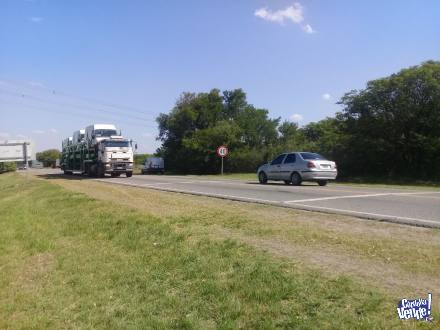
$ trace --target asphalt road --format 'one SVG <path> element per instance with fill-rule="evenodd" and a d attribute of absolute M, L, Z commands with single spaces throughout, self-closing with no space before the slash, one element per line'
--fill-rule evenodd
<path fill-rule="evenodd" d="M 63 177 L 67 178 L 100 181 L 110 184 L 119 184 L 168 191 L 242 201 L 274 205 L 279 206 L 328 213 L 348 215 L 363 218 L 436 228 L 440 228 L 440 189 L 379 188 L 343 185 L 329 183 L 327 187 L 321 187 L 313 183 L 305 183 L 301 186 L 284 185 L 284 183 L 272 182 L 261 186 L 256 180 L 212 180 L 188 176 L 136 175 L 130 178 L 122 177 L 114 178 L 108 177 L 100 179 L 77 175 L 70 176 L 62 174 L 59 170 L 45 169 L 37 170 L 33 169 L 28 171 L 35 175 L 43 175 L 50 178 Z"/>
<path fill-rule="evenodd" d="M 256 181 L 232 180 L 211 180 L 180 176 L 170 176 L 138 175 L 131 178 L 120 177 L 116 178 L 92 179 L 114 184 L 121 184 L 170 191 L 235 200 L 268 204 L 273 204 L 278 206 L 296 208 L 320 212 L 350 215 L 364 218 L 395 222 L 414 225 L 440 228 L 440 189 L 414 189 L 376 188 L 330 184 L 324 188 L 312 183 L 306 183 L 301 186 L 294 186 L 276 182 L 262 185 Z"/>

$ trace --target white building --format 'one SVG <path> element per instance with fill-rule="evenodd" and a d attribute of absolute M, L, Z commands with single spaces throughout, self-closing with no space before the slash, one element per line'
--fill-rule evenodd
<path fill-rule="evenodd" d="M 0 140 L 0 162 L 15 162 L 19 165 L 28 165 L 29 162 L 36 159 L 35 154 L 35 147 L 33 141 L 27 140 Z"/>

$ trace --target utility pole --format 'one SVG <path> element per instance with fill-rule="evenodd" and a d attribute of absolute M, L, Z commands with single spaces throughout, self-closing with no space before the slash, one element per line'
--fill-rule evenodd
<path fill-rule="evenodd" d="M 27 161 L 28 158 L 27 153 L 27 144 L 25 141 L 23 144 L 23 152 L 24 164 L 24 168 L 27 169 L 27 164 L 28 166 Z"/>

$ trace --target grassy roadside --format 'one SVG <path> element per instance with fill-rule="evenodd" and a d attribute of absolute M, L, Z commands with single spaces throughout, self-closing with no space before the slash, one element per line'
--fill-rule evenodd
<path fill-rule="evenodd" d="M 395 316 L 396 296 L 383 288 L 365 283 L 350 275 L 334 274 L 310 267 L 303 260 L 291 258 L 286 254 L 273 255 L 270 245 L 258 246 L 258 239 L 274 242 L 295 243 L 298 248 L 313 239 L 336 234 L 321 215 L 310 215 L 310 223 L 291 218 L 304 216 L 304 212 L 286 210 L 274 215 L 273 208 L 264 206 L 254 207 L 246 204 L 147 191 L 133 188 L 120 188 L 87 181 L 58 181 L 64 188 L 45 181 L 8 174 L 0 177 L 0 328 L 273 328 L 389 328 L 402 326 Z M 407 238 L 414 243 L 414 256 L 420 257 L 421 238 L 438 239 L 438 231 L 417 230 Z M 408 328 L 436 326 L 423 323 L 406 322 Z M 334 237 L 329 246 L 351 244 Z M 393 234 L 405 236 L 401 225 L 399 231 L 385 228 Z M 339 230 L 350 225 L 349 219 L 343 218 Z M 269 215 L 274 221 L 274 228 L 266 221 Z M 433 259 L 434 272 L 438 270 L 438 260 Z M 349 236 L 364 228 L 357 227 Z M 293 236 L 296 227 L 301 234 Z M 377 236 L 380 230 L 373 226 Z"/>

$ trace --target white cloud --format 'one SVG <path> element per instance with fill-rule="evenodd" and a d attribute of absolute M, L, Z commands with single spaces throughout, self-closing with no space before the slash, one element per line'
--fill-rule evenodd
<path fill-rule="evenodd" d="M 332 98 L 330 94 L 328 93 L 324 93 L 322 96 L 323 99 L 327 101 L 331 99 Z"/>
<path fill-rule="evenodd" d="M 43 134 L 46 132 L 42 130 L 33 130 L 32 133 L 37 134 Z"/>
<path fill-rule="evenodd" d="M 19 139 L 24 139 L 27 137 L 25 135 L 21 134 L 17 134 L 15 137 Z"/>
<path fill-rule="evenodd" d="M 305 24 L 307 25 L 302 26 L 302 29 L 307 33 L 312 34 L 316 32 L 311 26 L 310 24 Z"/>
<path fill-rule="evenodd" d="M 44 84 L 37 81 L 29 81 L 28 84 L 33 87 L 39 87 L 44 88 L 45 86 Z"/>
<path fill-rule="evenodd" d="M 299 122 L 303 120 L 303 116 L 300 114 L 295 113 L 295 114 L 292 115 L 288 118 L 292 121 L 295 122 Z"/>
<path fill-rule="evenodd" d="M 34 23 L 40 23 L 44 20 L 43 19 L 42 17 L 34 16 L 35 17 L 30 17 L 29 20 Z"/>
<path fill-rule="evenodd" d="M 54 133 L 54 134 L 58 132 L 55 128 L 50 128 L 49 131 L 50 133 Z"/>
<path fill-rule="evenodd" d="M 255 11 L 254 15 L 268 21 L 275 22 L 282 24 L 286 20 L 290 20 L 295 23 L 300 23 L 304 20 L 303 13 L 303 7 L 298 3 L 294 3 L 293 5 L 286 8 L 282 10 L 272 11 L 265 8 L 261 8 Z"/>
<path fill-rule="evenodd" d="M 10 136 L 11 135 L 7 132 L 0 132 L 0 138 L 9 138 Z"/>
<path fill-rule="evenodd" d="M 286 21 L 290 21 L 296 24 L 300 24 L 303 31 L 309 34 L 315 33 L 315 31 L 310 24 L 302 24 L 304 21 L 304 11 L 303 6 L 299 3 L 295 3 L 291 6 L 289 6 L 282 10 L 273 11 L 264 7 L 256 10 L 254 13 L 255 16 L 267 21 L 282 24 Z"/>

